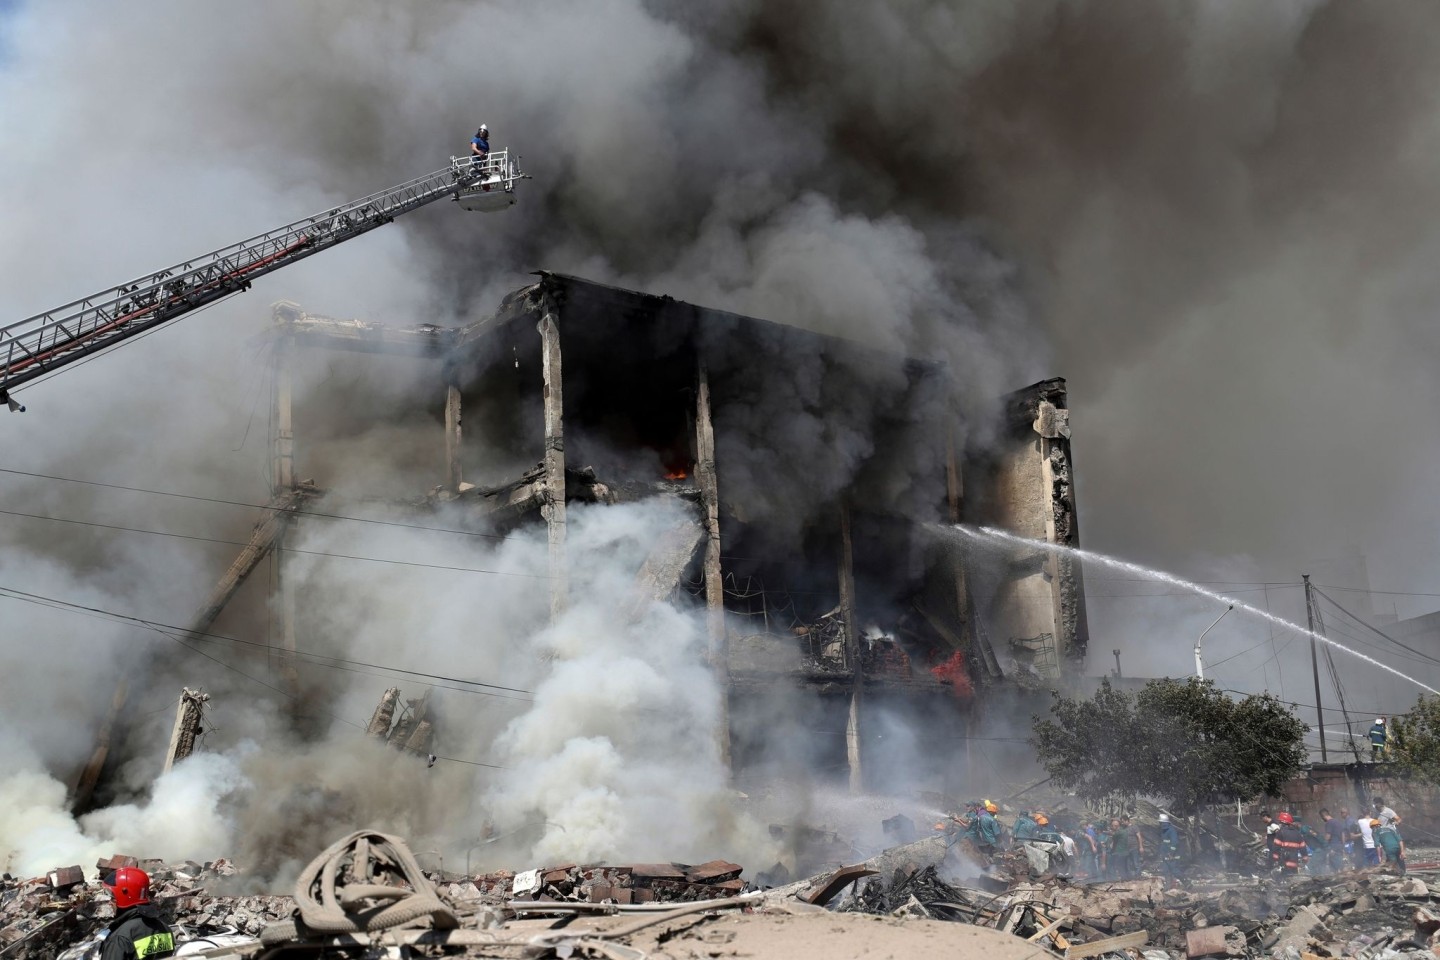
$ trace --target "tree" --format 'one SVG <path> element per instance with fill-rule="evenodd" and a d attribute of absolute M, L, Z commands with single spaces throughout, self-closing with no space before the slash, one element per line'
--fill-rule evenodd
<path fill-rule="evenodd" d="M 1440 698 L 1422 695 L 1410 711 L 1390 719 L 1386 756 L 1397 763 L 1403 773 L 1430 784 L 1440 784 Z"/>
<path fill-rule="evenodd" d="M 1106 679 L 1091 699 L 1068 699 L 1055 694 L 1050 719 L 1035 718 L 1031 742 L 1055 783 L 1090 801 L 1142 795 L 1163 799 L 1173 812 L 1189 814 L 1216 795 L 1248 801 L 1262 795 L 1277 795 L 1285 782 L 1299 772 L 1308 759 L 1302 738 L 1308 728 L 1289 708 L 1270 695 L 1250 695 L 1236 701 L 1215 688 L 1211 681 L 1154 679 L 1134 695 L 1115 690 Z"/>

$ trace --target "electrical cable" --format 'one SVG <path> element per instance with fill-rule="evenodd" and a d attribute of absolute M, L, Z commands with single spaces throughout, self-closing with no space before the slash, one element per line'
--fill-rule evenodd
<path fill-rule="evenodd" d="M 366 725 L 345 718 L 326 710 L 317 708 L 299 695 L 267 682 L 199 649 L 156 625 L 134 618 L 97 610 L 97 612 L 133 621 L 138 625 L 144 627 L 169 639 L 186 649 L 201 656 L 238 675 L 297 703 L 305 702 L 307 707 L 337 722 L 363 730 L 367 729 Z M 502 765 L 443 756 L 435 755 L 436 759 L 495 769 L 511 769 Z M 41 598 L 52 602 L 48 606 L 57 604 L 61 607 L 79 607 L 62 601 L 54 601 L 49 598 Z M 0 586 L 0 596 L 23 592 Z M 37 602 L 23 597 L 9 596 L 13 599 L 20 599 L 29 602 Z"/>
<path fill-rule="evenodd" d="M 1429 662 L 1440 665 L 1440 659 L 1409 646 L 1394 638 L 1355 615 L 1319 589 L 1314 590 L 1354 622 L 1367 629 L 1389 642 Z"/>
<path fill-rule="evenodd" d="M 448 687 L 462 692 L 473 692 L 513 700 L 521 698 L 504 696 L 504 692 L 533 696 L 533 691 L 484 682 L 433 674 L 385 665 L 290 650 L 268 643 L 199 631 L 162 622 L 149 620 L 99 608 L 87 606 L 0 585 L 0 597 L 35 603 L 48 607 L 86 614 L 141 627 L 173 638 L 173 634 L 180 634 L 184 639 L 200 638 L 258 648 L 298 658 L 317 665 L 343 669 L 354 667 L 366 667 L 427 680 L 459 684 L 480 689 L 471 691 L 461 687 Z"/>
<path fill-rule="evenodd" d="M 489 569 L 370 557 L 288 547 L 282 547 L 283 552 L 305 555 L 436 569 L 541 580 L 552 580 L 552 576 Z M 159 531 L 88 521 L 0 509 L 0 514 L 25 518 L 78 525 L 116 531 L 243 547 L 250 546 L 248 542 Z"/>
<path fill-rule="evenodd" d="M 40 479 L 86 485 L 165 497 L 275 512 L 284 509 L 269 505 L 131 486 L 0 467 L 0 473 Z M 340 514 L 326 513 L 306 509 L 296 512 L 297 517 L 341 520 L 413 529 L 501 541 L 515 539 L 504 535 L 482 533 L 454 528 L 440 527 Z"/>

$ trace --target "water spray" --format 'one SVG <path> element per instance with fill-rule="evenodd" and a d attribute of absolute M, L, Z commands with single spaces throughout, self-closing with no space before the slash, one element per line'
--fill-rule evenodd
<path fill-rule="evenodd" d="M 990 527 L 975 527 L 959 524 L 949 528 L 972 538 L 1034 548 L 1056 551 L 1082 561 L 1093 562 L 1149 579 L 1171 584 L 1201 596 L 1221 602 L 1328 645 L 1342 652 L 1381 669 L 1434 695 L 1440 696 L 1440 691 L 1378 660 L 1318 633 L 1259 608 L 1164 571 L 1154 569 L 1093 551 L 1028 538 Z"/>

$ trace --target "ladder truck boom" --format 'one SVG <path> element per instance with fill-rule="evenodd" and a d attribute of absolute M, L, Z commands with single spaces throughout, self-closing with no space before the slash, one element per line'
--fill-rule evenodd
<path fill-rule="evenodd" d="M 0 403 L 7 403 L 12 411 L 24 411 L 11 392 L 26 383 L 250 287 L 253 280 L 379 227 L 399 216 L 446 197 L 456 199 L 464 210 L 500 211 L 514 203 L 514 182 L 527 178 L 509 161 L 508 152 L 500 149 L 482 160 L 454 157 L 446 168 L 289 224 L 176 265 L 109 288 L 41 314 L 0 327 Z"/>

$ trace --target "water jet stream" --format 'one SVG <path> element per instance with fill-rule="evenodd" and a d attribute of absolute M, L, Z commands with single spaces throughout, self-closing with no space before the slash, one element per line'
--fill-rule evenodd
<path fill-rule="evenodd" d="M 1056 544 L 1024 537 L 991 527 L 980 527 L 958 524 L 947 527 L 974 539 L 1056 551 L 1082 561 L 1092 562 L 1185 589 L 1197 595 L 1233 605 L 1237 609 L 1253 614 L 1284 628 L 1312 638 L 1392 674 L 1439 697 L 1440 691 L 1392 667 L 1316 632 L 1237 599 L 1232 598 L 1175 575 L 1093 551 Z"/>

